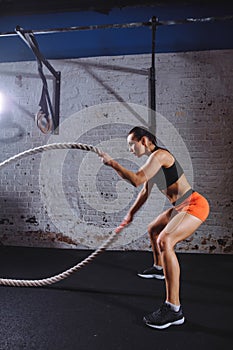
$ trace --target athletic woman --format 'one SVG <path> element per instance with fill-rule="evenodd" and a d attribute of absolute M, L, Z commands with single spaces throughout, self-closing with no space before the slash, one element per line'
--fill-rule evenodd
<path fill-rule="evenodd" d="M 172 206 L 157 217 L 149 224 L 148 231 L 153 252 L 154 265 L 138 275 L 144 278 L 150 278 L 165 279 L 166 287 L 166 298 L 164 303 L 159 309 L 143 318 L 144 323 L 151 327 L 161 329 L 169 327 L 171 325 L 179 325 L 183 324 L 185 320 L 180 302 L 179 294 L 180 290 L 180 269 L 178 260 L 176 256 L 175 249 L 176 244 L 192 235 L 206 219 L 209 213 L 209 206 L 207 200 L 197 192 L 192 189 L 184 174 L 182 167 L 172 154 L 166 149 L 157 146 L 156 137 L 143 127 L 135 127 L 128 133 L 127 142 L 130 150 L 135 156 L 140 157 L 144 155 L 149 156 L 144 165 L 136 172 L 132 172 L 119 164 L 106 153 L 102 152 L 101 157 L 105 165 L 112 167 L 122 178 L 130 182 L 134 187 L 143 186 L 134 203 L 129 210 L 122 224 L 123 225 L 131 223 L 135 214 L 142 206 L 148 198 L 154 184 L 156 184 L 161 192 L 167 197 Z"/>

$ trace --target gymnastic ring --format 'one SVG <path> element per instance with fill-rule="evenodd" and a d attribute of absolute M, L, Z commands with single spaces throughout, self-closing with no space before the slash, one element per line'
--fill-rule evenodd
<path fill-rule="evenodd" d="M 35 117 L 35 121 L 37 126 L 40 130 L 42 133 L 47 134 L 52 130 L 53 124 L 51 117 L 46 115 L 47 114 L 42 111 L 43 110 L 39 110 L 36 115 Z M 43 127 L 43 122 L 46 121 L 46 125 L 44 126 Z"/>

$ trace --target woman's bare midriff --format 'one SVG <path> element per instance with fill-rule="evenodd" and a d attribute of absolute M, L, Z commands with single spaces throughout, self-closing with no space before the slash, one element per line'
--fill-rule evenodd
<path fill-rule="evenodd" d="M 161 192 L 166 196 L 171 203 L 173 203 L 175 202 L 185 194 L 191 187 L 184 174 L 175 182 L 175 183 L 169 186 L 166 190 L 162 190 Z"/>

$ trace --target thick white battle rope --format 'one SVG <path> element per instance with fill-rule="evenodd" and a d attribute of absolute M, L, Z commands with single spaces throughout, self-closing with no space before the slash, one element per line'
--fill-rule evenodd
<path fill-rule="evenodd" d="M 8 159 L 0 163 L 0 168 L 12 162 L 20 159 L 26 156 L 31 155 L 45 151 L 49 150 L 60 149 L 79 149 L 89 151 L 91 151 L 97 154 L 100 154 L 101 152 L 99 149 L 91 145 L 89 145 L 78 143 L 52 143 L 54 144 L 49 144 L 41 146 L 31 149 L 27 150 L 16 155 L 11 157 Z"/>
<path fill-rule="evenodd" d="M 69 269 L 57 275 L 50 277 L 42 279 L 36 280 L 22 280 L 14 279 L 0 278 L 0 285 L 20 287 L 39 287 L 51 284 L 56 283 L 66 278 L 79 269 L 86 265 L 93 260 L 109 246 L 123 227 L 121 227 L 111 232 L 111 234 L 107 240 L 95 251 L 82 261 L 77 264 Z M 46 145 L 27 150 L 12 157 L 0 163 L 0 168 L 12 162 L 22 158 L 26 156 L 49 150 L 58 149 L 79 149 L 87 151 L 91 151 L 97 154 L 100 154 L 100 150 L 97 148 L 91 145 L 82 144 L 78 143 L 55 143 Z"/>

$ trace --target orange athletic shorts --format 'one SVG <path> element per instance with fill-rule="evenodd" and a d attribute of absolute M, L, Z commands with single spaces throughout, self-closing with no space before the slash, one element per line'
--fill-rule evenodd
<path fill-rule="evenodd" d="M 202 195 L 195 191 L 191 191 L 193 190 L 186 192 L 191 194 L 187 196 L 185 193 L 184 198 L 182 201 L 182 197 L 175 203 L 173 203 L 174 207 L 175 210 L 179 212 L 186 212 L 199 218 L 200 220 L 205 221 L 207 218 L 209 214 L 210 209 L 209 208 L 209 204 L 207 200 Z"/>

